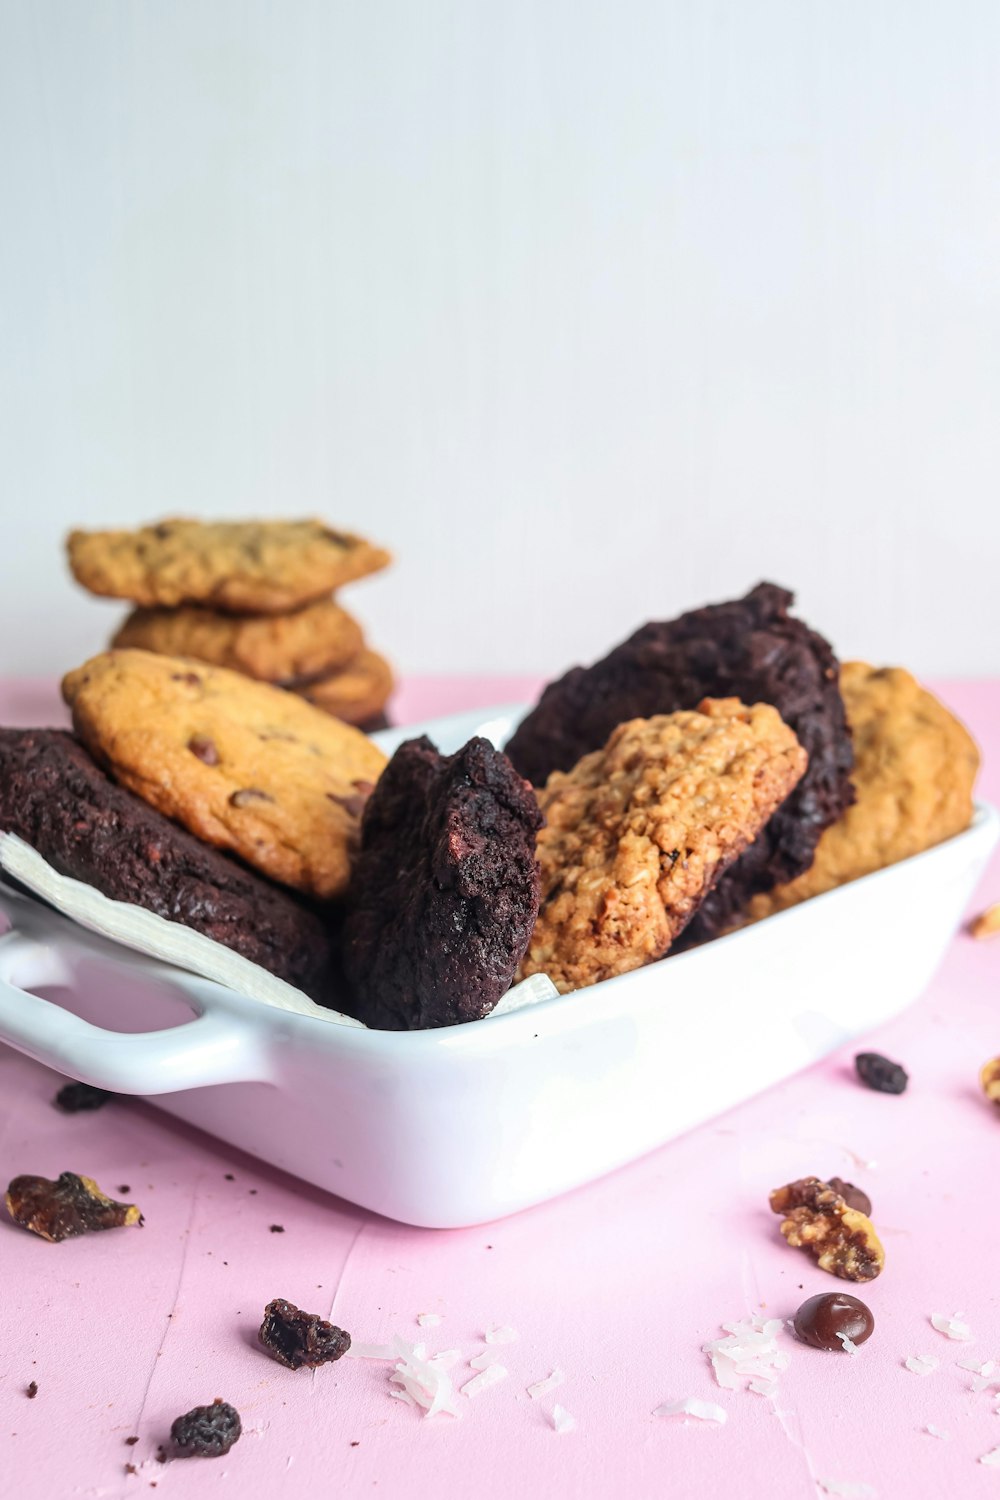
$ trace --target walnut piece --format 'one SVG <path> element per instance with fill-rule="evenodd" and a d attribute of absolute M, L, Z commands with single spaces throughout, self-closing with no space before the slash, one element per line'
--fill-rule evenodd
<path fill-rule="evenodd" d="M 973 938 L 981 940 L 1000 934 L 1000 903 L 995 903 L 988 908 L 972 921 L 969 927 L 969 932 Z"/>
<path fill-rule="evenodd" d="M 783 1215 L 780 1230 L 790 1247 L 807 1249 L 816 1259 L 820 1268 L 843 1279 L 858 1282 L 869 1282 L 879 1275 L 884 1266 L 885 1252 L 867 1215 L 849 1207 L 844 1198 L 828 1183 L 809 1176 L 776 1189 L 770 1195 L 770 1205 L 773 1212 Z"/>
<path fill-rule="evenodd" d="M 94 1180 L 64 1171 L 55 1182 L 37 1176 L 23 1175 L 11 1180 L 4 1200 L 12 1219 L 20 1226 L 52 1242 L 94 1231 L 143 1224 L 142 1216 L 138 1207 L 113 1200 L 103 1193 Z"/>
<path fill-rule="evenodd" d="M 980 1071 L 980 1082 L 986 1097 L 994 1103 L 1000 1106 L 1000 1057 L 996 1057 L 987 1062 Z"/>

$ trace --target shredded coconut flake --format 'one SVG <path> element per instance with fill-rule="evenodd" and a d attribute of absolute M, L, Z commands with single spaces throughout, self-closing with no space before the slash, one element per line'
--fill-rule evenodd
<path fill-rule="evenodd" d="M 836 1336 L 841 1341 L 844 1351 L 850 1355 L 856 1355 L 858 1352 L 858 1347 L 850 1338 L 846 1333 L 838 1332 Z"/>
<path fill-rule="evenodd" d="M 930 1318 L 931 1325 L 938 1331 L 951 1339 L 961 1341 L 971 1341 L 973 1336 L 969 1327 L 962 1319 L 962 1314 L 958 1313 L 953 1314 L 951 1318 L 939 1313 L 931 1313 Z"/>
<path fill-rule="evenodd" d="M 510 1344 L 518 1341 L 518 1335 L 515 1329 L 507 1325 L 489 1327 L 484 1335 L 485 1342 L 489 1344 Z"/>
<path fill-rule="evenodd" d="M 979 1461 L 981 1465 L 1000 1467 L 1000 1447 L 997 1447 L 980 1457 Z"/>
<path fill-rule="evenodd" d="M 561 1406 L 557 1404 L 553 1408 L 551 1415 L 552 1426 L 557 1433 L 562 1434 L 573 1431 L 576 1426 L 575 1418 Z"/>
<path fill-rule="evenodd" d="M 499 1363 L 491 1363 L 464 1385 L 461 1389 L 461 1394 L 471 1399 L 477 1396 L 484 1391 L 500 1383 L 508 1377 L 508 1370 Z"/>
<path fill-rule="evenodd" d="M 417 1313 L 416 1322 L 423 1327 L 432 1327 L 440 1325 L 442 1318 L 440 1314 L 432 1312 Z"/>
<path fill-rule="evenodd" d="M 778 1388 L 778 1382 L 775 1380 L 770 1380 L 755 1378 L 748 1382 L 747 1389 L 752 1392 L 767 1397 L 769 1397 L 775 1394 Z"/>
<path fill-rule="evenodd" d="M 500 1359 L 500 1355 L 498 1351 L 493 1349 L 486 1349 L 469 1360 L 470 1367 L 476 1370 L 483 1370 L 496 1362 Z"/>
<path fill-rule="evenodd" d="M 724 1424 L 727 1419 L 727 1413 L 721 1406 L 692 1397 L 689 1397 L 677 1402 L 663 1404 L 655 1408 L 652 1415 L 667 1418 L 677 1416 L 694 1418 L 698 1420 Z"/>
<path fill-rule="evenodd" d="M 929 1355 L 915 1355 L 907 1358 L 904 1362 L 906 1368 L 917 1375 L 928 1376 L 938 1368 L 940 1362 L 936 1357 Z"/>
<path fill-rule="evenodd" d="M 390 1393 L 422 1408 L 427 1419 L 444 1411 L 457 1417 L 459 1413 L 455 1401 L 455 1392 L 451 1379 L 442 1367 L 427 1359 L 425 1345 L 411 1345 L 398 1336 L 393 1341 L 393 1351 L 397 1358 L 395 1369 L 390 1375 Z"/>
<path fill-rule="evenodd" d="M 722 1325 L 728 1337 L 708 1342 L 703 1349 L 709 1356 L 718 1386 L 727 1389 L 738 1389 L 751 1379 L 772 1381 L 776 1373 L 788 1368 L 790 1356 L 777 1346 L 777 1339 L 783 1332 L 783 1322 L 779 1319 L 765 1319 L 755 1316 L 749 1319 Z"/>
<path fill-rule="evenodd" d="M 553 1369 L 550 1375 L 526 1388 L 529 1396 L 534 1399 L 540 1398 L 565 1382 L 565 1376 L 562 1370 L 557 1367 Z"/>
<path fill-rule="evenodd" d="M 950 1440 L 951 1434 L 947 1431 L 938 1427 L 932 1423 L 928 1423 L 925 1429 L 926 1433 L 946 1442 Z"/>
<path fill-rule="evenodd" d="M 838 1497 L 842 1500 L 877 1500 L 877 1491 L 870 1485 L 864 1482 L 843 1481 L 819 1478 L 816 1482 L 825 1493 Z"/>
<path fill-rule="evenodd" d="M 366 1344 L 358 1342 L 352 1342 L 350 1347 L 346 1352 L 347 1357 L 359 1359 L 390 1360 L 396 1357 L 396 1352 L 393 1345 L 372 1344 Z"/>
<path fill-rule="evenodd" d="M 429 1359 L 428 1363 L 441 1370 L 449 1371 L 461 1358 L 461 1352 L 457 1349 L 447 1349 L 436 1354 Z"/>
<path fill-rule="evenodd" d="M 956 1367 L 965 1370 L 982 1377 L 989 1377 L 996 1368 L 995 1361 L 989 1360 L 981 1363 L 973 1357 L 967 1357 L 956 1361 Z"/>

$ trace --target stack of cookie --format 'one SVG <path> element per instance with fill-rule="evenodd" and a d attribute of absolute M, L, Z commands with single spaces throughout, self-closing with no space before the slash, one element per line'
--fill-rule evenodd
<path fill-rule="evenodd" d="M 315 520 L 207 523 L 175 518 L 134 531 L 72 532 L 68 540 L 69 563 L 76 579 L 93 594 L 128 599 L 135 607 L 113 638 L 112 645 L 201 660 L 294 691 L 331 715 L 369 731 L 386 725 L 384 711 L 393 688 L 392 670 L 384 657 L 367 646 L 361 626 L 341 605 L 334 591 L 389 564 L 390 554 L 362 538 L 334 530 Z"/>

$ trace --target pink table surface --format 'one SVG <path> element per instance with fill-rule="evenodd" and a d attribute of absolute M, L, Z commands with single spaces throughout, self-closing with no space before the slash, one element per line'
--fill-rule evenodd
<path fill-rule="evenodd" d="M 1000 943 L 977 943 L 959 934 L 929 992 L 901 1018 L 870 1037 L 871 1045 L 905 1062 L 913 1081 L 904 1097 L 879 1096 L 855 1084 L 850 1048 L 603 1181 L 489 1227 L 445 1232 L 408 1229 L 316 1191 L 175 1122 L 143 1102 L 113 1102 L 98 1114 L 63 1117 L 50 1103 L 60 1079 L 12 1052 L 0 1052 L 0 1173 L 84 1171 L 112 1191 L 125 1183 L 146 1214 L 146 1226 L 49 1246 L 0 1219 L 0 1424 L 8 1495 L 126 1497 L 156 1489 L 167 1496 L 377 1495 L 394 1497 L 621 1496 L 810 1500 L 832 1481 L 884 1497 L 998 1496 L 1000 1474 L 977 1460 L 1000 1443 L 997 1391 L 974 1393 L 959 1358 L 1000 1359 L 997 1168 L 1000 1124 L 977 1092 L 978 1066 L 1000 1050 Z M 875 1337 L 854 1357 L 819 1353 L 784 1338 L 791 1359 L 776 1400 L 717 1388 L 701 1347 L 725 1322 L 756 1310 L 787 1318 L 806 1294 L 841 1286 L 783 1244 L 766 1203 L 768 1188 L 805 1173 L 846 1175 L 869 1190 L 888 1255 L 885 1274 L 864 1293 L 878 1319 Z M 267 1360 L 254 1341 L 264 1302 L 279 1294 L 333 1318 L 365 1342 L 402 1336 L 475 1355 L 487 1324 L 510 1323 L 520 1339 L 503 1350 L 509 1380 L 462 1406 L 462 1417 L 427 1420 L 387 1396 L 388 1365 L 349 1360 L 314 1372 L 291 1372 Z M 176 1414 L 220 1394 L 242 1412 L 245 1436 L 224 1460 L 155 1462 L 155 1452 Z M 971 726 L 985 749 L 981 795 L 1000 800 L 1000 682 L 951 682 L 937 686 Z M 400 720 L 519 697 L 530 682 L 434 679 L 408 683 L 396 704 Z M 60 721 L 50 684 L 7 684 L 2 721 Z M 723 1405 L 729 1418 L 722 1428 L 653 1417 L 655 1406 L 692 1395 Z M 928 1323 L 933 1312 L 964 1312 L 975 1337 L 968 1346 L 949 1341 Z M 534 1402 L 524 1388 L 560 1365 L 567 1379 L 556 1394 Z M 555 1400 L 576 1417 L 576 1430 L 559 1436 L 548 1421 Z M 927 1378 L 906 1370 L 905 1357 L 926 1351 L 941 1361 Z M 1000 861 L 984 880 L 975 906 L 1000 898 Z M 428 1310 L 442 1314 L 440 1327 L 419 1331 L 414 1316 Z M 946 1442 L 923 1431 L 929 1421 L 951 1434 Z"/>

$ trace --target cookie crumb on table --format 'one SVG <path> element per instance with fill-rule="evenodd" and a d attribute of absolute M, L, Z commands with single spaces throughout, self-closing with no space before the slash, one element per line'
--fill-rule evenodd
<path fill-rule="evenodd" d="M 82 1082 L 73 1082 L 62 1086 L 52 1101 L 63 1112 L 69 1114 L 99 1109 L 116 1096 L 110 1091 Z"/>
<path fill-rule="evenodd" d="M 971 936 L 979 941 L 1000 934 L 1000 901 L 986 909 L 971 922 L 969 929 Z"/>
<path fill-rule="evenodd" d="M 32 1175 L 23 1175 L 11 1180 L 5 1198 L 7 1209 L 16 1224 L 51 1242 L 57 1242 L 86 1233 L 120 1227 L 141 1226 L 144 1220 L 138 1206 L 112 1200 L 102 1192 L 94 1180 L 71 1172 L 65 1172 L 55 1181 Z"/>

